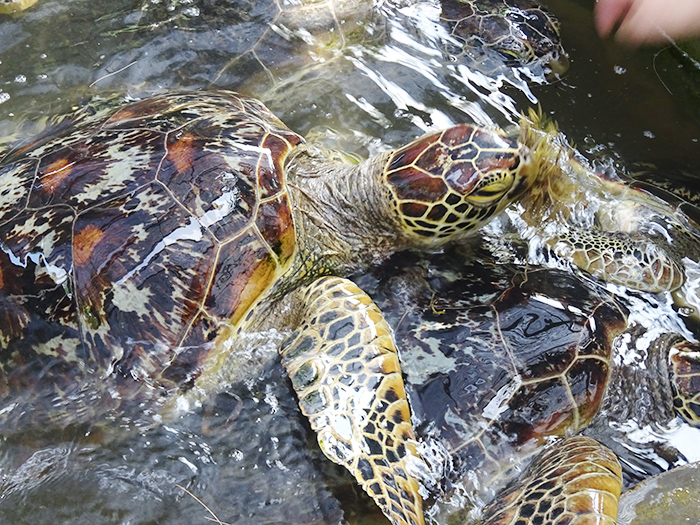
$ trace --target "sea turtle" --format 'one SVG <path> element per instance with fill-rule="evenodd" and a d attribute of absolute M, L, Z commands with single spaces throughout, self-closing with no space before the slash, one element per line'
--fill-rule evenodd
<path fill-rule="evenodd" d="M 30 429 L 92 425 L 106 415 L 148 426 L 201 400 L 236 376 L 236 358 L 253 335 L 293 331 L 281 346 L 283 363 L 326 456 L 347 467 L 394 523 L 422 523 L 421 499 L 414 471 L 420 468 L 396 349 L 390 329 L 370 297 L 344 276 L 407 248 L 431 250 L 471 234 L 515 200 L 525 198 L 560 172 L 556 139 L 525 126 L 518 136 L 463 124 L 426 135 L 400 148 L 352 165 L 329 158 L 286 127 L 258 101 L 229 91 L 166 93 L 116 108 L 91 106 L 55 124 L 35 140 L 17 145 L 3 156 L 0 179 L 0 387 L 4 401 L 0 421 L 3 435 Z M 658 258 L 632 261 L 640 265 L 671 262 Z M 642 271 L 639 284 L 656 277 Z"/>
<path fill-rule="evenodd" d="M 521 121 L 519 128 L 523 143 L 534 143 L 536 135 L 549 144 L 551 160 L 558 165 L 548 170 L 549 176 L 541 179 L 507 214 L 510 220 L 492 239 L 497 246 L 512 230 L 529 241 L 529 254 L 525 256 L 532 262 L 558 265 L 565 260 L 590 274 L 627 288 L 657 294 L 671 292 L 676 309 L 681 311 L 694 338 L 700 338 L 700 215 L 697 198 L 683 184 L 663 176 L 655 176 L 639 171 L 632 173 L 619 172 L 611 167 L 595 169 L 569 144 L 554 124 L 533 111 L 528 118 Z M 524 134 L 534 134 L 529 138 L 523 138 Z"/>
<path fill-rule="evenodd" d="M 309 43 L 316 38 L 321 38 L 310 47 L 322 56 L 325 49 L 337 49 L 340 42 L 346 45 L 358 41 L 356 33 L 363 33 L 362 26 L 379 10 L 394 10 L 421 2 L 414 0 L 387 0 L 380 2 L 368 0 L 304 0 L 292 2 L 233 0 L 219 6 L 210 6 L 196 2 L 168 2 L 166 7 L 170 16 L 160 17 L 160 23 L 171 18 L 176 10 L 181 9 L 189 14 L 209 18 L 214 15 L 224 23 L 252 25 L 261 20 L 267 21 L 261 34 L 247 32 L 240 36 L 242 48 L 235 55 L 236 61 L 248 53 L 265 69 L 287 59 L 280 52 L 288 53 L 290 40 Z M 487 48 L 499 53 L 508 65 L 524 65 L 534 62 L 552 65 L 557 72 L 566 67 L 566 56 L 560 45 L 558 22 L 547 10 L 532 0 L 440 0 L 441 14 L 438 21 L 448 29 L 444 43 L 445 49 L 458 59 L 476 49 Z M 37 0 L 0 0 L 0 13 L 15 13 L 34 5 Z M 149 4 L 140 6 L 145 16 L 163 6 Z M 425 9 L 432 7 L 426 1 Z"/>
<path fill-rule="evenodd" d="M 388 42 L 397 43 L 391 36 L 392 25 L 417 34 L 415 40 L 430 51 L 423 62 L 430 69 L 454 63 L 462 63 L 479 70 L 502 72 L 513 66 L 527 66 L 541 75 L 543 69 L 564 72 L 568 62 L 560 41 L 558 22 L 553 15 L 531 0 L 467 0 L 391 0 L 379 2 L 371 0 L 303 0 L 295 2 L 235 0 L 220 2 L 170 0 L 159 2 L 134 0 L 117 5 L 112 2 L 75 2 L 67 10 L 16 22 L 15 32 L 30 35 L 32 48 L 47 50 L 75 47 L 75 40 L 93 42 L 95 46 L 80 46 L 80 53 L 45 53 L 39 61 L 13 43 L 1 53 L 10 85 L 18 76 L 25 79 L 19 84 L 5 89 L 12 96 L 24 90 L 44 92 L 49 87 L 72 86 L 76 88 L 96 82 L 102 90 L 115 86 L 137 90 L 145 83 L 171 89 L 234 86 L 260 98 L 271 86 L 339 56 L 356 57 L 360 50 L 378 49 Z M 62 21 L 64 15 L 66 26 L 59 39 L 48 37 L 57 19 Z M 96 15 L 100 13 L 87 34 L 83 20 Z M 5 11 L 27 6 L 21 2 L 8 2 Z M 402 52 L 419 54 L 415 47 Z M 48 76 L 45 71 L 53 67 L 57 70 Z M 188 53 L 175 53 L 173 49 L 185 49 Z M 26 45 L 29 37 L 25 35 L 20 41 Z"/>
<path fill-rule="evenodd" d="M 621 177 L 604 177 L 606 190 L 618 194 L 624 203 L 622 215 L 631 218 L 630 222 L 648 238 L 652 238 L 675 258 L 685 278 L 680 285 L 671 291 L 673 305 L 684 320 L 685 325 L 695 338 L 700 339 L 700 195 L 692 189 L 697 183 L 696 178 L 683 170 L 674 169 L 670 164 L 662 170 L 649 165 L 635 164 Z"/>
<path fill-rule="evenodd" d="M 624 303 L 600 286 L 564 270 L 493 263 L 484 245 L 477 248 L 456 247 L 428 258 L 414 254 L 394 258 L 357 279 L 386 313 L 402 355 L 402 370 L 423 455 L 450 464 L 442 490 L 454 495 L 430 511 L 439 523 L 450 522 L 443 514 L 455 513 L 454 504 L 471 503 L 458 512 L 470 523 L 573 523 L 573 510 L 582 500 L 600 498 L 601 507 L 612 506 L 621 489 L 620 468 L 612 451 L 590 437 L 600 437 L 594 432 L 580 436 L 594 418 L 613 419 L 621 425 L 634 418 L 641 428 L 647 421 L 662 425 L 679 415 L 695 426 L 700 426 L 700 414 L 682 410 L 686 402 L 696 402 L 700 396 L 700 345 L 689 343 L 678 334 L 665 333 L 643 348 L 644 360 L 639 363 L 621 355 L 649 335 L 639 325 L 628 326 L 628 310 Z M 561 479 L 589 479 L 595 489 L 572 496 Z M 584 522 L 613 523 L 616 511 L 606 517 Z M 588 462 L 588 454 L 608 459 L 597 465 Z M 610 412 L 625 412 L 620 418 Z"/>
<path fill-rule="evenodd" d="M 417 481 L 406 471 L 413 455 L 413 435 L 396 352 L 389 329 L 371 300 L 348 279 L 334 277 L 371 264 L 406 246 L 434 247 L 476 229 L 526 190 L 539 171 L 536 155 L 500 133 L 462 125 L 423 137 L 407 146 L 356 165 L 329 162 L 255 100 L 229 92 L 183 92 L 157 96 L 121 108 L 84 111 L 53 126 L 45 135 L 6 154 L 1 173 L 2 214 L 0 219 L 2 304 L 0 316 L 2 368 L 0 382 L 5 401 L 1 417 L 4 434 L 56 423 L 63 426 L 86 424 L 111 408 L 141 424 L 151 424 L 164 414 L 199 399 L 229 377 L 226 369 L 245 333 L 298 328 L 283 350 L 285 364 L 326 455 L 347 466 L 395 523 L 422 523 Z M 323 387 L 315 386 L 316 376 L 325 366 Z"/>

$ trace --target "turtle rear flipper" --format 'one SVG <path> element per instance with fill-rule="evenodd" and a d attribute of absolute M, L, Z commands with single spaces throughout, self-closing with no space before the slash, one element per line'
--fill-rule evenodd
<path fill-rule="evenodd" d="M 415 450 L 415 438 L 395 344 L 389 327 L 376 305 L 350 280 L 339 278 L 322 278 L 310 285 L 304 293 L 304 313 L 299 328 L 281 349 L 283 363 L 290 376 L 302 409 L 317 434 L 321 449 L 331 460 L 346 467 L 395 525 L 419 525 L 424 524 L 419 482 L 410 472 L 412 462 L 420 461 Z"/>
<path fill-rule="evenodd" d="M 545 525 L 555 523 L 613 525 L 617 522 L 618 502 L 622 486 L 621 468 L 614 454 L 595 440 L 585 437 L 573 437 L 559 443 L 540 454 L 525 475 L 512 484 L 491 504 L 485 508 L 482 523 L 486 525 L 502 525 L 516 523 L 525 525 L 540 524 Z"/>
<path fill-rule="evenodd" d="M 546 241 L 556 255 L 568 260 L 582 270 L 600 279 L 641 291 L 652 293 L 657 293 L 676 290 L 684 283 L 684 271 L 675 259 L 662 246 L 640 235 L 635 235 L 622 232 L 610 232 L 599 230 L 587 230 L 571 227 L 566 235 L 561 235 Z"/>

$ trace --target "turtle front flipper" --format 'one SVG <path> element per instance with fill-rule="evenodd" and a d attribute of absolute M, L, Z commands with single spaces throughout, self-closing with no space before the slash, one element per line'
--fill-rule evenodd
<path fill-rule="evenodd" d="M 367 295 L 349 280 L 340 278 L 322 278 L 309 285 L 303 293 L 304 313 L 298 329 L 281 348 L 282 359 L 298 395 L 301 408 L 316 432 L 321 449 L 331 460 L 348 468 L 362 486 L 394 524 L 419 525 L 424 523 L 419 482 L 410 472 L 412 462 L 420 461 L 415 450 L 415 438 L 395 344 L 389 327 L 378 308 Z"/>
<path fill-rule="evenodd" d="M 684 273 L 682 267 L 668 251 L 652 240 L 641 235 L 635 235 L 623 232 L 611 232 L 571 227 L 565 235 L 559 235 L 545 242 L 556 255 L 568 260 L 582 270 L 598 278 L 644 292 L 657 293 L 676 290 L 684 283 Z"/>
<path fill-rule="evenodd" d="M 585 437 L 573 437 L 556 444 L 538 456 L 526 474 L 512 484 L 491 504 L 485 508 L 482 523 L 486 525 L 524 524 L 522 525 L 565 523 L 576 525 L 594 524 L 599 525 L 614 525 L 617 521 L 618 503 L 622 486 L 621 468 L 614 454 L 595 440 Z"/>

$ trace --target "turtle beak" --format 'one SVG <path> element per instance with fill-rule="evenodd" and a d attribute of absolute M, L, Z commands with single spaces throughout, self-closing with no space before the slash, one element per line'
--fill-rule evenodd
<path fill-rule="evenodd" d="M 545 72 L 545 76 L 548 82 L 552 82 L 559 79 L 563 74 L 567 72 L 570 66 L 570 61 L 568 55 L 565 53 L 560 53 L 555 57 L 548 63 L 549 71 Z"/>

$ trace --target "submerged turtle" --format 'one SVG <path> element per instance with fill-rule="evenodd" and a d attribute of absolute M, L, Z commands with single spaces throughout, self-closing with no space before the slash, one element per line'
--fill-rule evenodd
<path fill-rule="evenodd" d="M 630 289 L 657 294 L 671 292 L 674 305 L 686 319 L 686 327 L 695 339 L 700 339 L 700 215 L 697 198 L 681 184 L 663 176 L 652 177 L 648 173 L 618 174 L 613 169 L 595 170 L 566 140 L 554 125 L 533 112 L 520 124 L 521 141 L 527 144 L 536 142 L 536 137 L 549 144 L 550 159 L 554 164 L 532 189 L 506 214 L 510 220 L 492 239 L 495 245 L 503 244 L 504 234 L 512 230 L 529 242 L 529 261 L 559 265 L 564 260 L 592 275 Z M 695 413 L 700 415 L 700 407 L 695 407 Z"/>
<path fill-rule="evenodd" d="M 450 459 L 445 491 L 457 490 L 475 506 L 469 523 L 570 523 L 584 502 L 600 499 L 601 508 L 613 508 L 607 519 L 598 515 L 595 523 L 614 523 L 621 484 L 621 470 L 612 451 L 591 438 L 578 435 L 611 399 L 617 413 L 626 405 L 625 417 L 662 424 L 679 415 L 692 425 L 700 426 L 700 415 L 682 407 L 700 399 L 700 345 L 690 344 L 677 334 L 664 334 L 645 349 L 646 362 L 629 364 L 617 354 L 641 341 L 644 331 L 636 327 L 627 328 L 627 311 L 621 302 L 595 284 L 558 269 L 534 269 L 484 262 L 485 249 L 466 264 L 467 250 L 452 249 L 426 260 L 415 255 L 391 260 L 358 280 L 386 313 L 402 355 L 402 367 L 419 439 Z M 588 489 L 572 495 L 571 488 L 585 479 Z M 454 512 L 454 504 L 440 503 L 440 513 Z"/>
<path fill-rule="evenodd" d="M 279 79 L 282 69 L 297 70 L 312 58 L 317 61 L 327 59 L 340 48 L 368 41 L 376 42 L 388 15 L 413 4 L 422 7 L 418 0 L 392 0 L 381 2 L 369 0 L 304 0 L 293 2 L 230 0 L 213 4 L 202 2 L 164 3 L 158 6 L 146 1 L 141 8 L 139 26 L 161 25 L 179 14 L 183 18 L 178 22 L 185 27 L 196 26 L 200 21 L 217 28 L 217 39 L 224 40 L 227 54 L 234 59 L 218 74 L 223 75 L 226 69 L 241 69 L 236 78 L 247 78 L 259 71 Z M 478 66 L 485 56 L 499 56 L 506 66 L 526 66 L 533 64 L 561 74 L 568 66 L 568 60 L 560 42 L 558 21 L 552 14 L 532 0 L 440 0 L 439 16 L 432 22 L 443 27 L 440 48 L 455 60 Z M 0 14 L 17 12 L 35 4 L 37 0 L 5 0 L 0 3 Z M 434 7 L 425 1 L 421 21 L 434 12 Z"/>
<path fill-rule="evenodd" d="M 157 96 L 119 108 L 87 109 L 54 125 L 46 134 L 5 154 L 0 171 L 0 384 L 4 405 L 0 413 L 0 427 L 5 435 L 29 429 L 94 424 L 109 413 L 146 426 L 192 404 L 231 381 L 250 334 L 293 331 L 281 348 L 284 365 L 326 456 L 347 467 L 394 523 L 423 523 L 414 436 L 397 354 L 390 329 L 372 300 L 345 276 L 407 248 L 432 250 L 472 233 L 517 199 L 524 199 L 557 172 L 557 149 L 548 134 L 543 138 L 525 125 L 519 139 L 500 132 L 463 125 L 425 135 L 406 146 L 353 165 L 331 160 L 281 123 L 257 100 L 224 91 L 207 93 L 181 92 Z M 642 259 L 637 264 L 671 263 Z"/>
<path fill-rule="evenodd" d="M 329 52 L 363 42 L 377 42 L 376 32 L 387 31 L 381 24 L 399 13 L 401 8 L 415 5 L 421 24 L 427 20 L 442 29 L 435 45 L 452 60 L 489 73 L 499 69 L 496 65 L 499 61 L 509 67 L 525 66 L 560 75 L 568 68 L 568 58 L 562 46 L 557 19 L 539 4 L 532 0 L 440 0 L 438 15 L 434 20 L 430 17 L 435 11 L 433 5 L 414 0 L 391 0 L 381 3 L 362 1 L 339 2 L 335 1 L 307 2 L 292 6 L 271 6 L 267 9 L 270 20 L 252 49 L 247 41 L 226 68 L 239 67 L 247 62 L 275 77 L 280 75 L 271 71 L 290 59 L 281 53 L 289 54 L 289 41 L 296 42 L 304 41 L 317 59 L 330 57 Z M 408 19 L 404 25 L 415 26 L 417 21 Z M 299 56 L 296 52 L 297 58 L 292 67 L 299 69 Z M 373 20 L 381 23 L 369 24 Z"/>
<path fill-rule="evenodd" d="M 623 180 L 616 179 L 606 184 L 623 195 L 633 195 L 636 208 L 646 207 L 650 210 L 645 215 L 645 233 L 674 252 L 677 259 L 682 262 L 684 275 L 691 275 L 693 279 L 686 279 L 680 287 L 672 292 L 675 306 L 685 318 L 686 324 L 696 337 L 700 338 L 700 259 L 700 194 L 690 188 L 697 184 L 696 178 L 681 170 L 674 170 L 669 166 L 661 172 L 648 165 L 642 170 L 640 165 L 636 165 L 634 170 Z M 669 235 L 676 242 L 667 243 Z"/>

